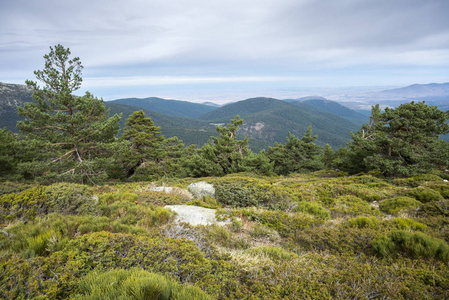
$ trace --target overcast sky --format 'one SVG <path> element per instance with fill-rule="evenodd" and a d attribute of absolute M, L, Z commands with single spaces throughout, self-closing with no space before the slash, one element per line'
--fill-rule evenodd
<path fill-rule="evenodd" d="M 33 71 L 44 68 L 43 56 L 49 52 L 49 46 L 60 44 L 70 48 L 72 55 L 80 57 L 83 64 L 83 89 L 107 100 L 132 96 L 139 97 L 156 96 L 196 101 L 226 99 L 240 100 L 247 96 L 300 96 L 317 88 L 356 86 L 403 86 L 415 83 L 449 82 L 449 0 L 200 0 L 126 0 L 0 0 L 0 82 L 23 83 L 27 79 L 34 79 Z"/>

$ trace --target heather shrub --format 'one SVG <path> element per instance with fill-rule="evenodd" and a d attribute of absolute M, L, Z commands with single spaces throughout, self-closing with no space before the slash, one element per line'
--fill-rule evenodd
<path fill-rule="evenodd" d="M 203 197 L 196 199 L 193 200 L 186 203 L 188 205 L 194 205 L 203 207 L 208 208 L 214 209 L 219 208 L 222 206 L 214 197 L 207 196 L 203 196 Z"/>
<path fill-rule="evenodd" d="M 396 231 L 392 231 L 385 235 L 377 238 L 372 242 L 372 246 L 377 254 L 382 257 L 395 256 L 399 254 L 415 258 L 421 257 L 428 258 L 433 258 L 445 261 L 449 261 L 449 245 L 444 241 L 419 232 L 414 233 L 412 232 L 398 230 Z"/>
<path fill-rule="evenodd" d="M 274 211 L 261 209 L 251 208 L 245 209 L 240 209 L 233 212 L 232 213 L 247 217 L 249 220 L 258 222 L 267 226 L 272 229 L 276 230 L 282 237 L 294 236 L 296 232 L 300 231 L 305 228 L 313 226 L 318 226 L 322 224 L 324 220 L 317 219 L 307 214 L 299 213 L 290 213 L 279 211 Z"/>
<path fill-rule="evenodd" d="M 96 215 L 99 214 L 97 203 L 97 198 L 93 196 L 91 189 L 87 186 L 73 183 L 56 183 L 46 187 L 45 191 L 48 197 L 48 212 L 56 212 L 65 215 L 90 214 Z"/>
<path fill-rule="evenodd" d="M 309 214 L 321 219 L 326 220 L 330 219 L 330 212 L 326 209 L 318 202 L 299 202 L 297 206 L 293 208 L 293 212 L 300 212 Z"/>
<path fill-rule="evenodd" d="M 256 206 L 274 210 L 284 210 L 289 207 L 292 197 L 286 189 L 266 182 L 265 181 L 248 177 L 226 177 L 214 183 L 215 189 L 215 197 L 217 201 L 227 206 L 234 207 L 247 207 Z"/>
<path fill-rule="evenodd" d="M 393 221 L 397 228 L 401 230 L 417 230 L 422 231 L 426 229 L 427 229 L 427 225 L 414 221 L 408 218 L 394 218 L 394 220 Z"/>
<path fill-rule="evenodd" d="M 420 206 L 416 214 L 420 217 L 435 217 L 440 216 L 445 217 L 449 217 L 449 200 L 443 200 L 425 203 Z"/>
<path fill-rule="evenodd" d="M 380 214 L 379 210 L 365 201 L 355 196 L 347 195 L 349 196 L 341 196 L 335 199 L 335 205 L 332 207 L 330 209 L 333 214 L 333 217 L 341 216 L 345 216 L 374 215 L 378 215 Z"/>
<path fill-rule="evenodd" d="M 137 201 L 139 197 L 137 194 L 125 191 L 123 192 L 113 192 L 102 194 L 99 198 L 99 202 L 104 205 L 104 204 L 109 205 L 114 203 L 115 202 L 133 202 Z"/>
<path fill-rule="evenodd" d="M 419 175 L 407 178 L 394 179 L 393 182 L 394 184 L 404 186 L 417 187 L 421 185 L 424 185 L 429 182 L 442 182 L 443 180 L 441 177 L 433 174 L 422 174 L 420 175 Z"/>
<path fill-rule="evenodd" d="M 449 199 L 449 185 L 442 185 L 437 188 L 437 189 L 441 196 L 445 198 L 445 199 Z"/>
<path fill-rule="evenodd" d="M 342 223 L 331 226 L 326 226 L 306 228 L 304 230 L 297 232 L 293 239 L 294 243 L 298 245 L 300 249 L 304 249 L 318 251 L 324 251 L 334 253 L 347 253 L 352 255 L 361 253 L 370 254 L 372 253 L 371 241 L 385 233 L 385 229 L 380 226 L 374 228 L 367 226 L 362 228 L 346 223 Z"/>
<path fill-rule="evenodd" d="M 137 300 L 152 299 L 168 300 L 173 299 L 214 299 L 198 288 L 187 284 L 182 285 L 175 281 L 162 275 L 135 268 L 129 270 L 119 269 L 114 269 L 104 272 L 92 271 L 80 280 L 78 284 L 78 293 L 74 299 L 131 299 Z"/>
<path fill-rule="evenodd" d="M 262 247 L 258 247 L 247 250 L 250 254 L 255 255 L 259 255 L 266 256 L 273 260 L 274 261 L 290 261 L 298 258 L 298 255 L 294 253 L 279 247 L 269 246 L 260 246 Z"/>
<path fill-rule="evenodd" d="M 225 228 L 221 226 L 213 224 L 209 229 L 207 233 L 208 238 L 214 243 L 224 247 L 236 249 L 246 249 L 250 247 L 249 243 L 245 238 L 237 237 L 234 233 L 229 231 Z"/>
<path fill-rule="evenodd" d="M 182 196 L 181 194 L 169 193 L 158 191 L 143 190 L 139 190 L 134 193 L 138 195 L 138 201 L 142 203 L 147 203 L 159 206 L 172 205 L 185 204 L 192 199 Z"/>
<path fill-rule="evenodd" d="M 407 196 L 414 198 L 422 203 L 424 203 L 441 200 L 443 198 L 439 192 L 432 189 L 421 187 L 417 187 L 407 192 Z"/>
<path fill-rule="evenodd" d="M 352 227 L 356 227 L 361 229 L 366 228 L 376 228 L 379 226 L 380 222 L 376 217 L 372 216 L 368 217 L 364 216 L 359 217 L 353 218 L 349 220 L 349 226 Z"/>
<path fill-rule="evenodd" d="M 24 183 L 12 181 L 2 181 L 0 185 L 0 196 L 7 194 L 16 193 L 18 193 L 33 187 L 33 185 L 31 184 Z"/>
<path fill-rule="evenodd" d="M 379 203 L 379 209 L 384 212 L 390 214 L 396 214 L 400 212 L 401 211 L 407 211 L 416 210 L 421 204 L 422 203 L 413 198 L 407 197 L 402 196 L 402 197 L 393 198 L 391 199 L 387 199 Z"/>
<path fill-rule="evenodd" d="M 0 196 L 0 223 L 2 223 L 16 219 L 20 219 L 25 221 L 34 219 L 36 215 L 45 213 L 48 208 L 48 197 L 44 187 L 39 186 L 31 188 L 18 193 L 13 193 Z"/>
<path fill-rule="evenodd" d="M 216 197 L 217 201 L 225 205 L 232 207 L 243 207 L 256 206 L 258 203 L 257 199 L 255 199 L 250 190 L 247 188 L 238 184 L 229 183 L 231 184 L 225 184 L 217 186 L 216 191 Z"/>

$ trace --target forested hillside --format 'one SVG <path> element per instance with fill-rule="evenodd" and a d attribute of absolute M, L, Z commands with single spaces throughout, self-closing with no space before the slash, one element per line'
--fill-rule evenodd
<path fill-rule="evenodd" d="M 163 136 L 170 137 L 175 136 L 184 141 L 186 145 L 195 145 L 199 147 L 208 141 L 211 136 L 215 134 L 215 124 L 226 123 L 238 114 L 246 120 L 238 133 L 241 138 L 248 134 L 250 138 L 249 146 L 256 152 L 266 149 L 275 142 L 284 142 L 288 132 L 300 136 L 310 124 L 318 135 L 317 143 L 321 145 L 329 144 L 336 149 L 350 140 L 350 131 L 356 131 L 360 126 L 360 115 L 333 102 L 331 107 L 317 103 L 309 105 L 298 103 L 290 104 L 280 100 L 269 98 L 256 98 L 244 100 L 221 107 L 215 107 L 182 101 L 168 100 L 158 98 L 136 99 L 132 98 L 106 102 L 106 106 L 111 109 L 111 115 L 122 113 L 123 117 L 119 123 L 122 130 L 126 119 L 135 111 L 142 109 L 157 124 L 162 127 Z M 22 119 L 17 113 L 18 103 L 23 104 L 23 100 L 14 102 L 8 109 L 7 117 L 0 119 L 0 127 L 6 127 L 10 131 L 19 132 L 15 125 L 17 121 Z M 26 89 L 26 98 L 13 94 L 9 97 L 24 99 L 28 102 L 31 101 L 31 91 Z M 0 96 L 0 103 L 6 103 L 8 98 Z M 13 85 L 17 91 L 25 88 L 19 85 Z M 299 106 L 294 108 L 293 104 Z"/>
<path fill-rule="evenodd" d="M 193 103 L 185 101 L 171 100 L 163 99 L 154 97 L 140 99 L 138 98 L 129 98 L 114 100 L 108 103 L 116 103 L 129 105 L 138 107 L 156 112 L 163 114 L 183 117 L 196 118 L 206 113 L 215 109 L 215 107 L 209 105 L 203 104 Z"/>

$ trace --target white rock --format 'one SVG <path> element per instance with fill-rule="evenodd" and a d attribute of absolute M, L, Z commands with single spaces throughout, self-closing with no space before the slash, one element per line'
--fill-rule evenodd
<path fill-rule="evenodd" d="M 175 221 L 180 223 L 184 222 L 188 223 L 192 225 L 210 225 L 216 223 L 222 225 L 230 223 L 229 219 L 225 221 L 216 221 L 215 215 L 216 209 L 203 208 L 198 206 L 188 205 L 168 205 L 163 208 L 169 209 L 177 213 Z"/>
<path fill-rule="evenodd" d="M 213 185 L 203 181 L 199 182 L 193 183 L 188 186 L 188 190 L 192 193 L 195 198 L 201 198 L 204 196 L 208 196 L 215 197 L 215 189 Z"/>

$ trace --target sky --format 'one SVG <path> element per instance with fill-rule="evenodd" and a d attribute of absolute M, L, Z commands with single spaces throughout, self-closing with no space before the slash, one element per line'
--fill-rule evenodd
<path fill-rule="evenodd" d="M 33 71 L 44 69 L 44 55 L 49 53 L 49 47 L 60 44 L 71 49 L 72 57 L 79 57 L 84 67 L 81 94 L 88 90 L 98 97 L 108 100 L 129 97 L 159 97 L 200 102 L 204 101 L 221 102 L 259 96 L 292 98 L 316 94 L 329 94 L 346 87 L 377 88 L 406 86 L 414 83 L 449 82 L 449 0 L 187 0 L 75 0 L 0 0 L 0 82 L 22 84 L 28 79 L 35 80 Z"/>

